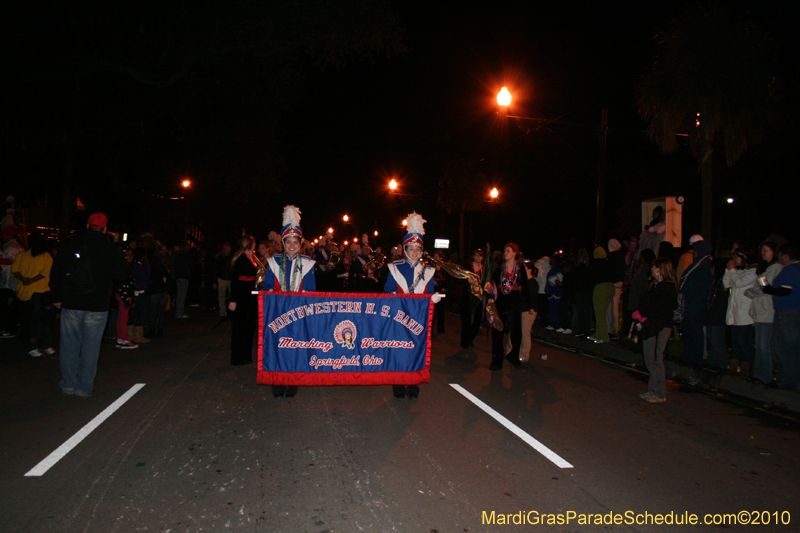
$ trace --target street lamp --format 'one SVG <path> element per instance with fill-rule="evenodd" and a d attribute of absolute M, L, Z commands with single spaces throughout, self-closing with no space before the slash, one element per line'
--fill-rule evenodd
<path fill-rule="evenodd" d="M 346 222 L 350 221 L 349 220 L 349 217 L 346 213 L 343 217 L 343 221 Z"/>
<path fill-rule="evenodd" d="M 376 237 L 378 236 L 378 232 L 376 229 L 374 232 L 374 236 Z"/>
<path fill-rule="evenodd" d="M 511 95 L 509 92 L 507 87 L 502 87 L 500 91 L 497 95 L 497 101 L 498 105 L 502 106 L 507 108 L 510 104 L 512 99 Z"/>
<path fill-rule="evenodd" d="M 726 202 L 729 204 L 733 204 L 734 202 L 734 198 L 730 197 L 726 199 Z"/>
<path fill-rule="evenodd" d="M 334 228 L 330 227 L 328 229 L 328 233 L 332 235 L 334 230 L 332 229 Z"/>
<path fill-rule="evenodd" d="M 186 179 L 182 180 L 181 184 L 184 189 L 188 189 L 191 185 L 191 181 L 189 179 Z"/>
<path fill-rule="evenodd" d="M 490 196 L 493 200 L 497 200 L 499 193 L 498 189 L 495 187 L 493 188 L 492 188 L 490 192 Z"/>
<path fill-rule="evenodd" d="M 407 219 L 403 219 L 402 222 L 402 226 L 406 227 L 408 223 Z"/>
<path fill-rule="evenodd" d="M 398 185 L 397 181 L 393 178 L 389 183 L 389 189 L 393 192 L 395 192 L 398 186 Z"/>

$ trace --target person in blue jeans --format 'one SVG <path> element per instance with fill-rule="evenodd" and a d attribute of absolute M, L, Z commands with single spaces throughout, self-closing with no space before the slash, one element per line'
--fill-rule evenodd
<path fill-rule="evenodd" d="M 121 250 L 106 238 L 107 218 L 103 213 L 97 212 L 89 216 L 86 232 L 67 238 L 60 245 L 51 272 L 51 293 L 54 307 L 61 309 L 60 363 L 62 375 L 60 386 L 64 394 L 87 398 L 93 391 L 103 333 L 107 322 L 113 283 L 127 280 L 129 268 Z"/>
<path fill-rule="evenodd" d="M 779 388 L 790 390 L 800 390 L 800 248 L 793 245 L 787 244 L 780 247 L 779 261 L 784 267 L 771 284 L 764 287 L 764 292 L 773 296 L 773 307 L 775 311 L 773 326 L 773 348 L 775 353 L 777 374 L 776 383 Z"/>

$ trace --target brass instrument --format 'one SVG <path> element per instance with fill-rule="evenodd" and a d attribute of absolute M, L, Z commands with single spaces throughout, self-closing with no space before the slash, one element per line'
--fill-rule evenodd
<path fill-rule="evenodd" d="M 458 279 L 464 279 L 469 282 L 471 293 L 480 300 L 485 292 L 489 296 L 492 292 L 491 283 L 487 283 L 485 287 L 481 287 L 479 276 L 473 272 L 451 263 L 445 263 L 423 252 L 423 261 L 429 264 L 437 265 L 450 275 Z M 486 304 L 486 310 L 493 318 L 493 327 L 499 331 L 503 331 L 504 327 L 494 302 L 494 299 L 490 297 Z"/>
<path fill-rule="evenodd" d="M 255 286 L 256 290 L 260 290 L 263 284 L 265 278 L 266 272 L 266 268 L 264 264 L 260 260 L 257 254 L 253 253 L 251 258 L 254 260 L 257 271 L 255 282 Z"/>
<path fill-rule="evenodd" d="M 386 257 L 383 253 L 378 253 L 368 262 L 364 264 L 363 269 L 364 271 L 371 270 L 374 272 L 385 266 Z"/>
<path fill-rule="evenodd" d="M 328 260 L 328 264 L 333 267 L 334 267 L 341 261 L 341 257 L 340 254 L 336 253 L 332 253 Z"/>

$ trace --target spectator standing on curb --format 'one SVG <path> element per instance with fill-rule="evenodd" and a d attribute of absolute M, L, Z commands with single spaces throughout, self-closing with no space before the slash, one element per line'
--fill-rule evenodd
<path fill-rule="evenodd" d="M 194 261 L 188 253 L 186 246 L 174 246 L 174 268 L 173 273 L 176 280 L 177 288 L 177 293 L 175 301 L 175 312 L 177 318 L 188 318 L 185 312 L 186 298 L 187 298 L 189 283 L 194 265 Z"/>
<path fill-rule="evenodd" d="M 614 295 L 605 317 L 607 324 L 608 331 L 610 336 L 618 336 L 619 322 L 619 313 L 620 301 L 625 274 L 625 252 L 622 248 L 621 243 L 616 239 L 610 239 L 608 242 L 608 256 L 611 279 L 610 280 L 614 286 Z"/>
<path fill-rule="evenodd" d="M 705 349 L 704 335 L 703 331 L 706 321 L 709 297 L 714 281 L 710 270 L 711 264 L 711 245 L 703 239 L 694 243 L 693 255 L 695 259 L 684 271 L 679 283 L 679 291 L 684 297 L 684 314 L 682 324 L 682 329 L 685 347 L 683 361 L 689 365 L 702 366 Z"/>
<path fill-rule="evenodd" d="M 53 305 L 61 310 L 60 360 L 62 375 L 60 386 L 64 394 L 88 397 L 93 391 L 103 332 L 106 325 L 113 283 L 124 281 L 128 274 L 129 268 L 118 248 L 106 239 L 107 217 L 102 213 L 98 212 L 90 215 L 86 232 L 62 241 L 53 264 L 51 275 L 51 285 Z"/>
<path fill-rule="evenodd" d="M 666 380 L 663 359 L 664 351 L 672 330 L 673 314 L 677 306 L 677 284 L 674 276 L 672 264 L 668 258 L 657 258 L 650 269 L 653 280 L 640 302 L 638 309 L 633 314 L 633 318 L 642 324 L 642 331 L 644 360 L 650 376 L 648 384 L 648 391 L 640 395 L 640 398 L 650 403 L 662 403 L 666 401 Z"/>
<path fill-rule="evenodd" d="M 114 293 L 117 306 L 116 339 L 116 347 L 123 349 L 134 349 L 140 347 L 135 342 L 135 326 L 129 324 L 129 317 L 133 304 L 133 299 L 135 295 L 136 283 L 135 275 L 130 267 L 129 274 L 126 280 L 120 283 L 115 284 Z M 133 262 L 133 250 L 127 248 L 124 252 L 124 256 L 129 265 Z"/>
<path fill-rule="evenodd" d="M 753 319 L 750 313 L 753 300 L 746 295 L 748 289 L 756 287 L 758 278 L 756 274 L 756 258 L 750 246 L 741 246 L 734 252 L 734 256 L 728 264 L 723 279 L 724 286 L 731 289 L 726 323 L 730 327 L 731 339 L 731 357 L 728 375 L 734 377 L 749 378 L 755 358 L 755 328 Z M 737 367 L 741 368 L 737 375 Z"/>
<path fill-rule="evenodd" d="M 0 232 L 0 238 L 2 242 L 2 251 L 0 255 L 0 338 L 12 338 L 16 336 L 18 328 L 17 319 L 17 279 L 11 274 L 11 266 L 15 259 L 24 249 L 16 239 L 16 226 L 10 225 L 2 228 Z"/>
<path fill-rule="evenodd" d="M 11 267 L 12 273 L 18 280 L 17 294 L 20 304 L 23 325 L 26 339 L 29 343 L 29 356 L 38 357 L 45 353 L 52 356 L 55 352 L 52 346 L 51 321 L 53 317 L 49 283 L 53 259 L 47 251 L 47 241 L 40 233 L 33 233 L 28 237 L 29 249 L 19 254 Z"/>
<path fill-rule="evenodd" d="M 773 295 L 773 307 L 775 311 L 773 326 L 773 347 L 775 351 L 778 368 L 776 383 L 779 388 L 790 390 L 800 390 L 800 249 L 790 244 L 786 244 L 780 247 L 779 261 L 784 267 L 772 284 L 765 287 L 764 292 Z"/>
<path fill-rule="evenodd" d="M 150 264 L 147 250 L 143 248 L 137 248 L 133 250 L 133 261 L 131 265 L 136 281 L 133 304 L 129 320 L 132 324 L 135 339 L 128 339 L 139 344 L 151 342 L 144 335 L 144 329 L 146 324 L 147 314 L 147 299 L 146 294 L 150 284 Z"/>
<path fill-rule="evenodd" d="M 729 290 L 724 287 L 722 279 L 725 271 L 726 263 L 725 259 L 713 259 L 711 269 L 714 280 L 708 301 L 705 323 L 707 338 L 707 347 L 709 355 L 710 370 L 714 372 L 726 372 L 728 368 L 728 361 L 726 331 L 726 320 L 729 294 Z"/>
<path fill-rule="evenodd" d="M 592 264 L 592 277 L 594 284 L 592 299 L 595 313 L 595 332 L 592 337 L 595 342 L 600 343 L 608 342 L 610 338 L 608 331 L 606 318 L 609 307 L 613 301 L 615 290 L 614 285 L 612 282 L 613 276 L 610 270 L 610 264 L 607 258 L 605 249 L 601 246 L 596 246 L 593 253 L 594 261 Z"/>
<path fill-rule="evenodd" d="M 218 293 L 218 306 L 219 316 L 227 316 L 227 306 L 226 301 L 230 294 L 229 286 L 231 277 L 232 267 L 232 255 L 230 243 L 224 242 L 222 245 L 221 253 L 216 260 L 216 285 Z"/>
<path fill-rule="evenodd" d="M 774 382 L 773 367 L 774 352 L 772 346 L 772 337 L 774 314 L 772 295 L 764 293 L 762 286 L 758 284 L 747 290 L 745 294 L 753 300 L 750 313 L 755 323 L 755 357 L 752 380 L 757 383 L 771 386 Z M 757 276 L 760 276 L 767 285 L 772 285 L 783 267 L 778 261 L 778 246 L 768 241 L 761 244 L 760 249 L 760 254 L 762 261 L 756 271 Z"/>
<path fill-rule="evenodd" d="M 655 259 L 655 255 L 652 249 L 644 249 L 638 257 L 639 267 L 635 272 L 632 280 L 629 285 L 628 307 L 629 315 L 638 309 L 641 299 L 647 291 L 650 283 L 650 276 L 652 264 Z M 627 324 L 627 330 L 630 331 L 631 325 Z"/>

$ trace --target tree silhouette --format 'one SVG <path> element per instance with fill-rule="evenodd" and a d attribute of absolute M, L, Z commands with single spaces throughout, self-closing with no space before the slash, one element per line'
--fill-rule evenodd
<path fill-rule="evenodd" d="M 713 198 L 712 187 L 714 149 L 721 145 L 728 166 L 732 166 L 752 145 L 761 141 L 766 127 L 771 121 L 776 88 L 777 62 L 776 44 L 764 28 L 734 12 L 732 7 L 719 4 L 708 4 L 689 9 L 675 18 L 657 36 L 657 55 L 652 68 L 637 86 L 637 104 L 640 115 L 647 121 L 653 138 L 667 154 L 678 150 L 678 134 L 687 134 L 693 151 L 697 158 L 701 176 L 702 206 L 701 233 L 711 239 Z"/>
<path fill-rule="evenodd" d="M 482 209 L 485 202 L 487 178 L 477 167 L 473 162 L 462 160 L 457 160 L 452 162 L 447 166 L 439 183 L 439 194 L 436 203 L 450 215 L 455 209 L 459 217 L 459 258 L 465 258 L 465 246 L 464 219 L 467 211 L 476 211 Z"/>

